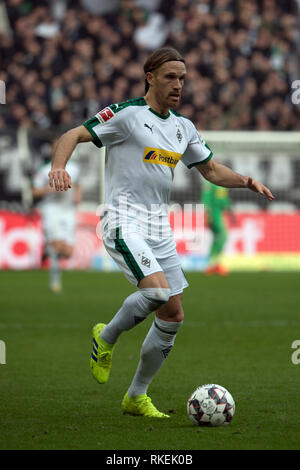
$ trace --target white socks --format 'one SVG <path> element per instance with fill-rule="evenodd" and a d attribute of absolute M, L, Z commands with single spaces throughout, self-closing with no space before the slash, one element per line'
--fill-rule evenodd
<path fill-rule="evenodd" d="M 133 397 L 137 395 L 146 394 L 149 385 L 167 357 L 174 343 L 177 332 L 183 322 L 170 322 L 162 320 L 156 316 L 154 321 L 143 343 L 141 350 L 140 359 L 136 373 L 128 391 L 129 396 Z M 165 289 L 166 292 L 158 292 L 154 289 L 152 290 L 141 289 L 126 298 L 121 308 L 101 332 L 101 336 L 104 341 L 110 344 L 115 344 L 123 331 L 129 330 L 142 321 L 152 312 L 168 300 L 170 293 L 169 289 Z"/>
<path fill-rule="evenodd" d="M 139 290 L 127 297 L 122 306 L 107 326 L 102 330 L 101 335 L 103 340 L 110 344 L 115 344 L 121 333 L 125 330 L 129 330 L 145 319 L 152 311 L 156 309 L 158 305 L 144 296 Z"/>
<path fill-rule="evenodd" d="M 50 264 L 49 269 L 49 276 L 50 286 L 56 285 L 61 283 L 61 272 L 59 264 L 59 259 L 58 255 L 56 251 L 53 246 L 48 246 L 47 249 L 49 257 Z"/>
<path fill-rule="evenodd" d="M 128 393 L 130 397 L 147 393 L 148 387 L 156 374 L 164 362 L 170 351 L 174 343 L 177 332 L 183 322 L 167 322 L 156 317 L 142 345 L 140 359 L 135 376 L 129 388 Z"/>

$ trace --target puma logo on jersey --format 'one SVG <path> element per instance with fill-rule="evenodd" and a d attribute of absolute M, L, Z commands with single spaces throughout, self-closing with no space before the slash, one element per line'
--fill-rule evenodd
<path fill-rule="evenodd" d="M 144 123 L 144 127 L 148 128 L 148 130 L 149 128 L 152 134 L 153 132 L 153 126 L 154 125 L 150 126 L 146 123 Z"/>
<path fill-rule="evenodd" d="M 144 156 L 143 155 L 143 160 L 145 163 L 149 163 L 167 166 L 168 166 L 174 169 L 177 164 L 182 156 L 182 154 L 162 149 L 160 149 L 145 147 Z"/>

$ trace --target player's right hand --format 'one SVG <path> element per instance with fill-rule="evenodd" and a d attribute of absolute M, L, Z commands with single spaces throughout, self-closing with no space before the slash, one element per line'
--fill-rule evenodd
<path fill-rule="evenodd" d="M 70 188 L 72 187 L 71 177 L 65 169 L 53 169 L 48 173 L 49 179 L 49 184 L 51 188 L 55 188 L 57 192 L 58 191 L 66 191 Z"/>

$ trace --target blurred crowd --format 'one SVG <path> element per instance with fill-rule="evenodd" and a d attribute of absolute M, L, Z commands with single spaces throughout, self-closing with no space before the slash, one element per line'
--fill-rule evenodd
<path fill-rule="evenodd" d="M 14 126 L 45 129 L 59 127 L 63 129 L 78 125 L 107 105 L 144 95 L 143 63 L 151 50 L 164 45 L 173 45 L 184 55 L 188 72 L 180 112 L 193 120 L 197 128 L 208 130 L 300 130 L 300 105 L 293 104 L 291 98 L 291 83 L 300 78 L 299 61 L 299 12 L 296 0 L 52 0 L 7 0 L 1 5 L 0 54 L 0 79 L 6 83 L 6 105 L 0 105 L 0 129 Z"/>

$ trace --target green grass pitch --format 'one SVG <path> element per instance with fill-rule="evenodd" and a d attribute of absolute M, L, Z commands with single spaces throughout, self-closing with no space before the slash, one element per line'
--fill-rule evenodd
<path fill-rule="evenodd" d="M 128 449 L 175 450 L 210 449 L 299 449 L 300 445 L 300 366 L 292 363 L 292 341 L 300 339 L 299 294 L 299 275 L 295 273 L 237 273 L 224 277 L 206 277 L 200 273 L 186 273 L 190 286 L 184 293 L 185 322 L 178 334 L 173 350 L 149 388 L 149 393 L 158 409 L 167 412 L 172 409 L 170 420 L 158 420 L 122 415 L 120 408 L 121 401 L 130 383 L 138 363 L 140 347 L 152 321 L 151 317 L 131 331 L 123 334 L 115 350 L 111 378 L 105 386 L 97 384 L 90 373 L 91 329 L 95 322 L 108 322 L 124 300 L 134 289 L 120 273 L 64 272 L 64 292 L 55 296 L 48 291 L 47 271 L 11 272 L 1 271 L 0 276 L 0 339 L 6 343 L 6 364 L 0 365 L 0 449 L 87 449 L 124 450 Z M 202 428 L 192 425 L 186 414 L 186 402 L 193 390 L 202 383 L 217 383 L 229 389 L 236 401 L 236 414 L 229 426 L 217 428 Z"/>

